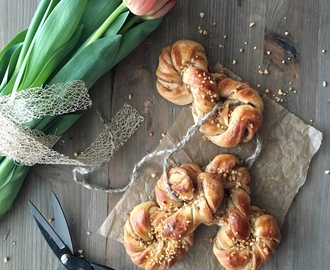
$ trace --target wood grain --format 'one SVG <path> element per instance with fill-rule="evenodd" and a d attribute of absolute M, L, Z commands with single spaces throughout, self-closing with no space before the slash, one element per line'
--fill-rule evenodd
<path fill-rule="evenodd" d="M 95 112 L 99 107 L 109 120 L 126 101 L 134 106 L 145 118 L 138 131 L 122 148 L 108 165 L 91 175 L 90 181 L 104 186 L 121 187 L 127 184 L 132 168 L 145 154 L 154 150 L 162 136 L 170 127 L 182 109 L 160 98 L 155 87 L 155 71 L 158 61 L 158 56 L 162 48 L 178 39 L 187 38 L 198 41 L 205 47 L 211 67 L 218 63 L 225 65 L 262 92 L 269 88 L 271 94 L 283 99 L 282 106 L 322 132 L 324 136 L 321 148 L 312 161 L 306 182 L 294 200 L 282 229 L 283 239 L 276 254 L 263 269 L 328 269 L 330 233 L 327 226 L 330 222 L 329 184 L 330 176 L 324 172 L 330 169 L 330 55 L 329 0 L 285 0 L 261 1 L 245 0 L 203 1 L 177 1 L 176 6 L 164 19 L 160 27 L 116 67 L 97 82 L 92 91 L 93 107 L 63 137 L 56 147 L 62 153 L 71 155 L 76 151 L 82 151 L 104 127 Z M 120 243 L 101 237 L 97 231 L 122 194 L 109 194 L 88 190 L 72 181 L 71 167 L 38 165 L 34 167 L 25 182 L 12 210 L 0 223 L 0 268 L 4 270 L 11 269 L 56 269 L 58 263 L 39 232 L 27 210 L 27 200 L 31 199 L 48 217 L 52 216 L 49 202 L 51 189 L 58 195 L 68 219 L 75 247 L 84 249 L 86 258 L 119 269 L 135 269 Z M 1 49 L 16 33 L 27 27 L 39 0 L 0 0 L 0 45 Z M 288 60 L 287 51 L 275 44 L 269 47 L 269 40 L 264 38 L 269 34 L 277 34 L 289 41 L 297 51 L 299 57 Z M 270 70 L 268 75 L 260 74 L 259 70 Z M 276 55 L 268 55 L 266 50 L 273 50 Z M 7 255 L 10 259 L 8 263 L 1 262 Z M 285 97 L 278 94 L 279 89 L 286 93 Z M 329 82 L 327 87 L 322 86 L 323 81 Z M 252 21 L 255 25 L 250 27 Z"/>

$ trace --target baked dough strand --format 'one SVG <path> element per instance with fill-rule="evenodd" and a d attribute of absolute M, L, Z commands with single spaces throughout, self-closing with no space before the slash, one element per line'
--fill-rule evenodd
<path fill-rule="evenodd" d="M 163 49 L 159 57 L 159 63 L 156 72 L 156 88 L 161 96 L 175 104 L 180 105 L 192 104 L 192 115 L 196 124 L 199 118 L 212 111 L 217 103 L 221 104 L 220 108 L 202 124 L 200 130 L 205 136 L 205 137 L 215 144 L 222 147 L 233 147 L 243 142 L 249 142 L 260 128 L 262 123 L 263 117 L 262 113 L 264 108 L 263 102 L 257 91 L 252 88 L 247 84 L 228 78 L 224 72 L 218 73 L 210 73 L 208 69 L 208 63 L 205 51 L 202 45 L 196 42 L 185 39 L 181 39 Z"/>

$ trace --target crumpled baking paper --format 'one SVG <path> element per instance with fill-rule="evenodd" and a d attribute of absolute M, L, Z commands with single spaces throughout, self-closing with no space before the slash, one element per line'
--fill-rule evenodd
<path fill-rule="evenodd" d="M 251 190 L 251 200 L 253 204 L 265 209 L 276 218 L 280 227 L 283 223 L 287 212 L 300 187 L 305 183 L 310 162 L 313 156 L 320 147 L 322 139 L 322 133 L 304 122 L 267 96 L 262 96 L 265 105 L 263 125 L 258 133 L 262 143 L 262 151 L 250 170 L 251 178 L 250 186 Z M 139 177 L 135 180 L 104 222 L 99 231 L 104 236 L 123 242 L 123 226 L 127 218 L 126 214 L 130 212 L 132 208 L 141 202 L 154 199 L 154 187 L 162 172 L 163 161 L 161 157 L 157 157 L 143 166 L 139 173 Z M 197 132 L 184 148 L 171 156 L 169 165 L 179 165 L 193 161 L 203 167 L 208 164 L 218 153 L 233 153 L 244 159 L 252 155 L 256 146 L 256 140 L 250 142 L 231 149 L 220 148 L 212 143 L 203 139 L 201 133 Z M 171 268 L 176 270 L 191 269 L 223 269 L 212 252 L 213 243 L 209 240 L 215 236 L 219 228 L 215 225 L 208 227 L 201 224 L 195 232 L 195 243 L 183 259 Z M 194 124 L 190 106 L 185 106 L 162 142 L 158 145 L 158 150 L 172 148 L 182 139 L 189 128 Z M 155 172 L 158 177 L 151 177 Z"/>

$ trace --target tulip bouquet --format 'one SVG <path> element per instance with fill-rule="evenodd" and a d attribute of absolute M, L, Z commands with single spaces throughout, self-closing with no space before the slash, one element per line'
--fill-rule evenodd
<path fill-rule="evenodd" d="M 87 89 L 90 89 L 99 78 L 117 64 L 159 26 L 161 19 L 174 5 L 177 0 L 60 0 L 41 0 L 28 28 L 17 35 L 0 51 L 0 99 L 9 96 L 14 98 L 21 92 L 39 87 L 38 91 L 42 92 L 45 85 L 53 85 L 78 80 L 83 81 Z M 0 219 L 11 207 L 29 170 L 30 166 L 19 162 L 1 152 L 0 159 Z M 84 110 L 80 110 L 60 115 L 48 115 L 22 123 L 21 128 L 40 131 L 44 134 L 50 134 L 60 136 L 83 114 Z M 1 138 L 1 144 L 6 145 L 6 138 Z M 37 98 L 34 105 L 39 106 Z M 0 115 L 4 109 L 0 107 Z"/>

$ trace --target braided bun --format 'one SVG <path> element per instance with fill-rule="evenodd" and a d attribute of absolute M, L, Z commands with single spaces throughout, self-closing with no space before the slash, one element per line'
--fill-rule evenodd
<path fill-rule="evenodd" d="M 222 154 L 217 156 L 206 166 L 205 171 L 221 175 L 224 182 L 225 194 L 225 204 L 222 213 L 219 213 L 218 222 L 217 222 L 220 227 L 214 242 L 213 251 L 222 266 L 229 270 L 254 270 L 258 268 L 267 261 L 274 252 L 281 239 L 280 231 L 276 220 L 270 215 L 265 213 L 265 211 L 255 206 L 250 206 L 250 190 L 247 184 L 250 182 L 250 176 L 248 171 L 239 158 L 230 154 Z"/>
<path fill-rule="evenodd" d="M 162 269 L 170 267 L 182 258 L 192 245 L 194 241 L 193 234 L 189 234 L 177 240 L 168 239 L 163 237 L 159 228 L 162 227 L 162 223 L 165 218 L 165 214 L 160 209 L 156 202 L 151 201 L 147 201 L 136 206 L 131 212 L 129 217 L 124 226 L 124 246 L 133 263 L 138 266 L 148 270 Z"/>
<path fill-rule="evenodd" d="M 161 209 L 166 212 L 172 212 L 176 210 L 182 206 L 185 201 L 189 201 L 193 199 L 195 195 L 194 192 L 194 187 L 197 181 L 197 175 L 202 172 L 201 168 L 197 164 L 193 163 L 185 164 L 179 167 L 175 167 L 171 168 L 167 171 L 167 180 L 171 190 L 175 193 L 179 200 L 174 200 L 170 195 L 166 189 L 164 183 L 163 174 L 157 182 L 155 188 L 155 192 L 156 200 Z"/>
<path fill-rule="evenodd" d="M 175 43 L 171 46 L 168 46 L 163 49 L 159 57 L 159 63 L 156 72 L 157 79 L 156 82 L 156 86 L 161 96 L 175 104 L 180 105 L 184 105 L 189 104 L 193 101 L 193 97 L 187 85 L 182 82 L 182 75 L 190 66 L 196 66 L 203 69 L 207 69 L 207 61 L 204 49 L 201 45 L 196 42 L 188 40 L 183 40 Z"/>
<path fill-rule="evenodd" d="M 226 77 L 224 73 L 211 74 L 208 70 L 208 63 L 205 51 L 201 44 L 190 40 L 182 39 L 163 49 L 159 57 L 159 63 L 156 72 L 157 79 L 156 84 L 157 89 L 161 96 L 175 104 L 180 105 L 184 105 L 192 103 L 192 112 L 195 123 L 201 117 L 210 112 L 219 103 L 221 104 L 219 109 L 202 124 L 200 130 L 205 136 L 208 139 L 217 145 L 223 147 L 233 147 L 242 142 L 246 142 L 250 141 L 261 126 L 262 120 L 263 102 L 256 90 L 245 84 Z"/>
<path fill-rule="evenodd" d="M 280 231 L 275 219 L 264 211 L 255 206 L 251 206 L 249 183 L 250 173 L 237 156 L 230 154 L 219 154 L 202 170 L 196 163 L 190 163 L 170 168 L 166 173 L 167 180 L 163 174 L 158 181 L 155 188 L 156 201 L 148 201 L 140 204 L 133 208 L 124 226 L 124 245 L 133 263 L 147 270 L 152 270 L 168 268 L 172 266 L 183 257 L 193 244 L 194 240 L 193 233 L 200 224 L 210 225 L 217 224 L 220 228 L 214 240 L 213 251 L 222 266 L 229 270 L 255 270 L 268 260 L 275 250 L 281 239 Z M 169 193 L 165 180 L 168 181 L 169 187 L 178 199 L 173 198 Z"/>
<path fill-rule="evenodd" d="M 201 172 L 197 177 L 197 183 L 195 190 L 194 198 L 184 202 L 184 205 L 163 221 L 163 236 L 169 239 L 179 239 L 191 233 L 201 224 L 210 225 L 214 224 L 215 217 L 214 216 L 221 204 L 224 195 L 222 181 L 216 174 Z"/>
<path fill-rule="evenodd" d="M 167 213 L 168 217 L 164 220 L 162 232 L 163 236 L 170 239 L 179 239 L 191 233 L 201 224 L 212 225 L 214 221 L 214 216 L 222 202 L 224 195 L 222 180 L 218 174 L 203 172 L 197 164 L 193 163 L 189 163 L 181 166 L 169 169 L 167 173 L 169 186 L 178 198 L 180 200 L 175 200 L 171 198 L 164 186 L 163 175 L 158 181 L 155 188 L 156 199 L 161 209 Z"/>
<path fill-rule="evenodd" d="M 229 223 L 223 225 L 218 232 L 214 244 L 213 251 L 219 261 L 226 269 L 231 270 L 245 269 L 254 270 L 259 268 L 263 264 L 268 261 L 271 256 L 274 252 L 281 239 L 281 236 L 279 228 L 274 218 L 256 206 L 251 206 L 249 218 L 250 232 L 247 238 L 243 240 L 232 236 L 228 234 L 229 228 L 228 230 Z"/>

